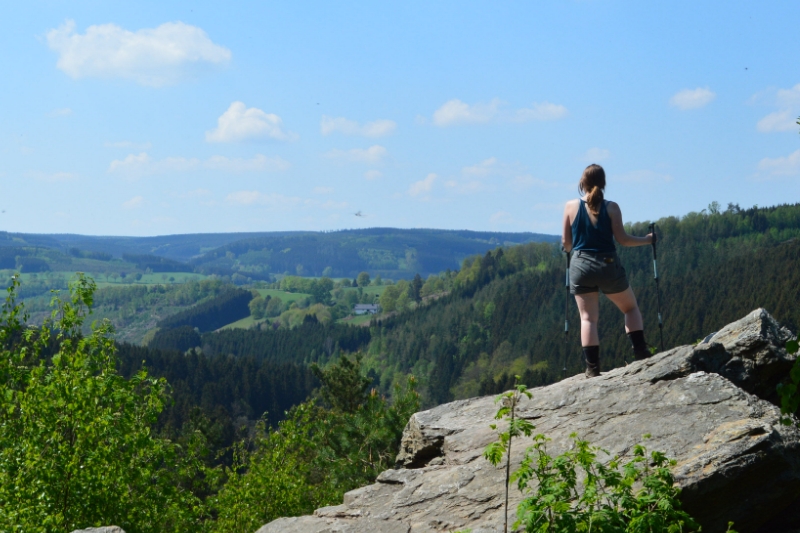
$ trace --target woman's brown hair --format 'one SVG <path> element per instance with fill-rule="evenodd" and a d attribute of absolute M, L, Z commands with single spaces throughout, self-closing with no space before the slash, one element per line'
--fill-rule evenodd
<path fill-rule="evenodd" d="M 579 183 L 579 188 L 582 193 L 587 195 L 586 201 L 590 212 L 596 216 L 599 216 L 600 208 L 604 199 L 604 189 L 606 185 L 605 174 L 604 170 L 600 165 L 594 164 L 590 164 L 584 171 Z"/>

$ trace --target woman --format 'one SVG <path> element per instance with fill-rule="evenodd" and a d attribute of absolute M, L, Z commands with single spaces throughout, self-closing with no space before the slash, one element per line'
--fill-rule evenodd
<path fill-rule="evenodd" d="M 570 291 L 575 297 L 581 319 L 581 342 L 586 363 L 586 377 L 600 376 L 598 321 L 599 315 L 599 291 L 603 292 L 624 314 L 626 332 L 631 342 L 636 360 L 649 357 L 650 353 L 644 338 L 642 317 L 634 294 L 628 283 L 625 271 L 617 256 L 614 240 L 623 246 L 640 246 L 652 243 L 652 233 L 642 238 L 625 233 L 620 207 L 614 202 L 604 200 L 605 172 L 601 166 L 592 164 L 585 169 L 579 183 L 582 198 L 571 200 L 565 206 L 563 221 L 562 245 L 566 252 L 574 251 L 569 271 Z"/>

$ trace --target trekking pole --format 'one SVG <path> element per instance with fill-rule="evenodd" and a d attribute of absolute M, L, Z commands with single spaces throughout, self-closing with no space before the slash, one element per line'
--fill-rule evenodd
<path fill-rule="evenodd" d="M 658 323 L 660 335 L 660 341 L 661 351 L 664 352 L 663 329 L 663 323 L 660 305 L 660 298 L 659 279 L 657 269 L 657 251 L 656 247 L 657 237 L 655 230 L 656 224 L 652 222 L 649 226 L 649 230 L 652 235 L 653 264 L 654 272 L 654 278 L 656 286 L 657 296 L 657 301 Z"/>
<path fill-rule="evenodd" d="M 569 294 L 570 285 L 569 280 L 570 258 L 570 253 L 565 250 L 566 258 L 566 266 L 565 285 L 566 289 L 565 298 L 565 312 L 564 331 L 565 337 L 564 354 L 563 375 L 565 379 L 567 376 L 567 361 L 569 348 L 568 345 L 568 339 L 569 325 L 568 320 Z"/>

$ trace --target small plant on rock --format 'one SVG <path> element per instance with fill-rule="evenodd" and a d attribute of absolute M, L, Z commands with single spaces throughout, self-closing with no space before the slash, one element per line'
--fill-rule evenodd
<path fill-rule="evenodd" d="M 501 408 L 496 412 L 495 420 L 509 418 L 508 430 L 499 432 L 499 440 L 487 445 L 483 455 L 495 466 L 499 465 L 504 455 L 506 456 L 505 495 L 504 514 L 505 512 L 504 531 L 508 532 L 508 502 L 509 484 L 511 479 L 510 470 L 510 463 L 512 439 L 521 435 L 530 436 L 535 428 L 530 422 L 524 419 L 516 418 L 516 408 L 523 396 L 530 399 L 532 395 L 525 385 L 519 384 L 520 376 L 515 376 L 515 388 L 496 397 L 496 403 L 501 403 Z M 497 431 L 497 425 L 492 423 L 491 428 Z"/>
<path fill-rule="evenodd" d="M 632 458 L 626 462 L 615 456 L 607 465 L 598 460 L 598 454 L 606 452 L 584 440 L 579 439 L 572 433 L 573 447 L 555 458 L 547 453 L 548 438 L 541 434 L 534 436 L 534 445 L 528 449 L 521 465 L 511 478 L 518 483 L 520 491 L 529 494 L 519 505 L 516 527 L 523 525 L 526 532 L 581 532 L 671 533 L 699 531 L 700 527 L 681 507 L 679 499 L 680 489 L 674 486 L 674 480 L 668 468 L 676 463 L 660 452 L 648 452 L 641 443 L 634 446 Z"/>

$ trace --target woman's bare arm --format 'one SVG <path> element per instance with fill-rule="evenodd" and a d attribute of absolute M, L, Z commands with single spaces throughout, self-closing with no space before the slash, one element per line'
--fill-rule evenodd
<path fill-rule="evenodd" d="M 572 222 L 570 218 L 573 214 L 575 201 L 571 200 L 566 203 L 564 211 L 562 229 L 562 249 L 568 253 L 572 250 L 572 233 L 571 226 Z"/>
<path fill-rule="evenodd" d="M 615 239 L 620 245 L 628 247 L 642 246 L 652 243 L 652 234 L 642 237 L 633 236 L 626 233 L 623 222 L 621 211 L 617 203 L 609 201 L 607 205 L 607 209 L 612 225 L 612 231 Z"/>

